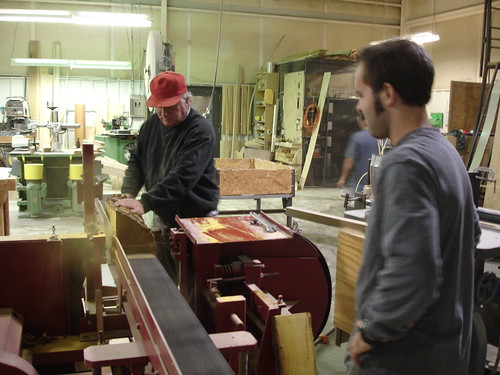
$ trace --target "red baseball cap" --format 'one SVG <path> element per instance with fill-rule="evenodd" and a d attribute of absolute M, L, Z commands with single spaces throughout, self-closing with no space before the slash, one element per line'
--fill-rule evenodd
<path fill-rule="evenodd" d="M 151 95 L 145 104 L 149 107 L 168 107 L 176 105 L 179 101 L 182 95 L 187 92 L 187 86 L 184 78 L 182 75 L 172 71 L 165 71 L 154 77 L 150 84 Z"/>

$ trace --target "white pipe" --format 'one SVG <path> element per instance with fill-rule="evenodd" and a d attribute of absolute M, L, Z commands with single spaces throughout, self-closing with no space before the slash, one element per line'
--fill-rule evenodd
<path fill-rule="evenodd" d="M 190 12 L 188 15 L 187 13 L 186 39 L 187 44 L 186 47 L 186 80 L 189 85 L 191 82 L 191 34 L 192 18 Z"/>
<path fill-rule="evenodd" d="M 161 0 L 161 11 L 160 18 L 161 25 L 160 32 L 163 37 L 165 42 L 168 41 L 168 37 L 167 33 L 168 29 L 167 21 L 168 17 L 168 0 Z"/>
<path fill-rule="evenodd" d="M 259 67 L 263 67 L 264 65 L 264 56 L 263 58 L 264 52 L 264 22 L 262 18 L 260 18 L 259 21 Z"/>

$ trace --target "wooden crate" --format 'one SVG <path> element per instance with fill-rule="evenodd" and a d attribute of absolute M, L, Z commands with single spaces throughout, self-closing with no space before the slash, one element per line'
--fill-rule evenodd
<path fill-rule="evenodd" d="M 228 159 L 218 158 L 216 163 L 220 192 L 220 196 L 242 196 L 265 195 L 280 195 L 293 194 L 294 190 L 294 170 L 287 166 L 255 158 L 237 159 Z"/>

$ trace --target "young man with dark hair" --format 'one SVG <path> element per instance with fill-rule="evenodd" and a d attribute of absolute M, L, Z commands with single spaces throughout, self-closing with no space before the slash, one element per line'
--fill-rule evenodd
<path fill-rule="evenodd" d="M 408 40 L 395 39 L 360 50 L 354 83 L 359 99 L 357 108 L 365 116 L 369 131 L 376 138 L 389 138 L 394 148 L 384 156 L 377 177 L 373 204 L 364 243 L 363 256 L 356 289 L 356 323 L 348 346 L 346 362 L 349 374 L 381 374 L 416 375 L 467 374 L 472 330 L 473 303 L 474 251 L 480 235 L 480 229 L 469 180 L 464 164 L 456 151 L 437 129 L 430 127 L 425 106 L 430 99 L 435 67 L 421 46 Z"/>

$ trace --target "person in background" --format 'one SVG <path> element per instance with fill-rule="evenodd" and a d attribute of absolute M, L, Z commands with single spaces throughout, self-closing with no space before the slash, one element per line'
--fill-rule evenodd
<path fill-rule="evenodd" d="M 136 142 L 136 146 L 131 152 L 121 191 L 121 199 L 116 200 L 115 205 L 128 208 L 131 213 L 141 215 L 152 210 L 155 215 L 155 224 L 162 229 L 162 239 L 158 244 L 158 257 L 173 280 L 177 282 L 177 267 L 169 251 L 168 246 L 170 228 L 176 226 L 175 218 L 214 216 L 217 212 L 218 198 L 218 186 L 215 180 L 215 133 L 212 124 L 191 107 L 191 94 L 182 75 L 171 71 L 165 71 L 154 77 L 150 84 L 151 94 L 146 103 L 147 107 L 154 107 L 155 111 L 141 127 Z M 135 199 L 143 185 L 146 189 L 139 199 Z"/>
<path fill-rule="evenodd" d="M 353 195 L 354 193 L 363 191 L 363 186 L 367 184 L 368 180 L 369 161 L 372 155 L 379 155 L 379 147 L 377 139 L 370 135 L 366 123 L 362 114 L 358 115 L 358 124 L 361 130 L 354 132 L 349 138 L 343 162 L 341 175 L 337 183 L 337 187 L 345 190 L 346 193 Z"/>
<path fill-rule="evenodd" d="M 468 174 L 459 154 L 438 130 L 430 126 L 425 107 L 430 99 L 434 73 L 432 61 L 420 46 L 409 40 L 395 39 L 361 49 L 353 85 L 360 98 L 356 108 L 364 114 L 370 134 L 379 139 L 388 137 L 394 147 L 391 152 L 383 156 L 377 176 L 375 196 L 364 241 L 363 255 L 356 288 L 356 321 L 347 349 L 346 362 L 348 374 L 363 374 L 434 375 L 443 374 L 464 375 L 468 373 L 473 315 L 474 253 L 481 232 Z"/>

